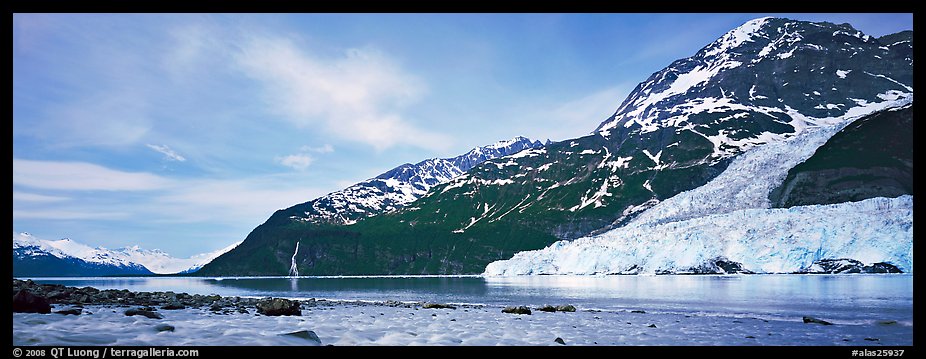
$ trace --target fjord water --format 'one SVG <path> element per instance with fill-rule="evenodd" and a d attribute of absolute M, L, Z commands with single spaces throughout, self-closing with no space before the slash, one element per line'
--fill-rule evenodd
<path fill-rule="evenodd" d="M 128 289 L 134 291 L 168 291 L 229 296 L 246 296 L 378 301 L 390 300 L 482 304 L 491 306 L 561 304 L 573 304 L 580 310 L 593 309 L 609 311 L 634 310 L 686 314 L 736 316 L 799 321 L 804 315 L 825 318 L 835 323 L 859 324 L 890 320 L 912 326 L 913 318 L 913 275 L 858 275 L 711 275 L 701 276 L 679 275 L 649 276 L 529 276 L 519 277 L 437 276 L 415 277 L 399 276 L 351 277 L 251 277 L 229 278 L 167 277 L 101 278 L 36 278 L 35 282 L 104 289 Z"/>

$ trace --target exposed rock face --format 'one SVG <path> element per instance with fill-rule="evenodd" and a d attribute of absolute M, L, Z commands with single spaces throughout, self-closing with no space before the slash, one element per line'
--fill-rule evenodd
<path fill-rule="evenodd" d="M 742 264 L 737 262 L 728 260 L 725 258 L 720 257 L 706 262 L 700 266 L 689 269 L 686 273 L 695 274 L 752 274 L 752 272 L 742 267 Z"/>
<path fill-rule="evenodd" d="M 871 265 L 865 265 L 860 261 L 852 259 L 840 258 L 842 259 L 825 259 L 814 262 L 810 267 L 798 272 L 802 274 L 841 274 L 864 273 L 903 273 L 900 269 L 893 265 L 886 263 L 875 263 Z"/>

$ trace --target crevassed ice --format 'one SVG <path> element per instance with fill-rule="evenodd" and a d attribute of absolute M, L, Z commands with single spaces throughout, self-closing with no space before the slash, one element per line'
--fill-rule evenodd
<path fill-rule="evenodd" d="M 583 275 L 623 273 L 632 270 L 651 275 L 659 271 L 683 272 L 720 257 L 742 264 L 745 269 L 759 273 L 787 273 L 799 271 L 822 259 L 852 258 L 867 264 L 885 262 L 896 266 L 905 272 L 913 272 L 912 237 L 912 196 L 907 195 L 896 198 L 877 198 L 839 204 L 802 206 L 785 209 L 748 209 L 665 224 L 628 226 L 598 236 L 578 239 L 572 242 L 560 241 L 544 249 L 517 253 L 512 259 L 490 263 L 483 274 L 489 276 L 555 274 Z"/>

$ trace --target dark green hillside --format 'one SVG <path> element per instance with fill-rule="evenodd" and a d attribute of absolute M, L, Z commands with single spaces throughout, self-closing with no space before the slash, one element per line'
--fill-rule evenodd
<path fill-rule="evenodd" d="M 815 204 L 828 204 L 862 200 L 875 197 L 892 197 L 913 193 L 913 106 L 897 111 L 886 111 L 857 121 L 835 135 L 816 151 L 812 157 L 790 170 L 783 184 L 769 195 L 774 207 L 788 207 Z"/>

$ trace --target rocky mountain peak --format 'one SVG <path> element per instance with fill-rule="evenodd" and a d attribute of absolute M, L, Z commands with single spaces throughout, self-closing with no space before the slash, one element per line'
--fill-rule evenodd
<path fill-rule="evenodd" d="M 912 34 L 898 34 L 877 38 L 866 35 L 847 24 L 840 25 L 766 17 L 752 20 L 726 33 L 690 57 L 675 61 L 639 84 L 610 118 L 600 124 L 595 132 L 609 138 L 613 135 L 619 140 L 671 128 L 678 131 L 691 129 L 715 144 L 714 158 L 727 158 L 753 146 L 792 135 L 809 126 L 815 126 L 870 104 L 912 97 Z M 654 148 L 649 151 L 655 153 L 663 148 Z"/>

